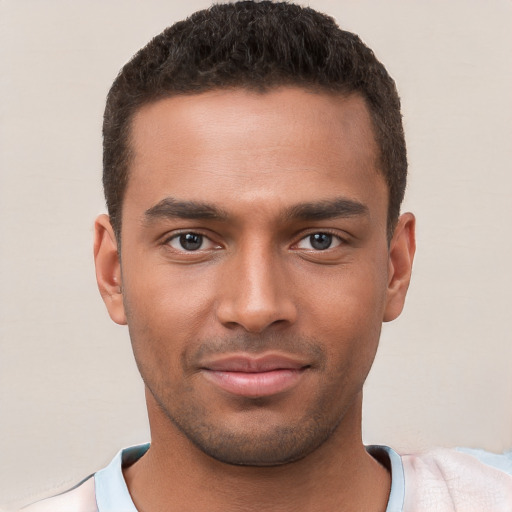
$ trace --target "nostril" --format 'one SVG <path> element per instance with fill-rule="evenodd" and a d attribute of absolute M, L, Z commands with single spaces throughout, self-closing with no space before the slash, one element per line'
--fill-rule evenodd
<path fill-rule="evenodd" d="M 277 328 L 294 322 L 296 318 L 296 310 L 290 289 L 282 284 L 284 277 L 279 271 L 279 262 L 269 259 L 268 252 L 263 253 L 259 247 L 248 247 L 230 262 L 229 268 L 226 267 L 226 279 L 218 283 L 221 291 L 218 301 L 217 316 L 219 321 L 225 328 L 232 329 L 239 327 L 250 333 L 260 333 L 270 327 Z"/>

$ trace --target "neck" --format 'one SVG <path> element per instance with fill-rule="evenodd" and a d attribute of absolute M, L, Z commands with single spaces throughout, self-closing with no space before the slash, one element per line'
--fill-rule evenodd
<path fill-rule="evenodd" d="M 173 427 L 158 407 L 148 407 L 152 436 L 151 448 L 138 462 L 124 470 L 125 479 L 134 502 L 139 512 L 151 512 L 160 510 L 184 512 L 202 510 L 229 512 L 243 510 L 249 512 L 254 511 L 335 512 L 362 510 L 369 512 L 385 511 L 390 488 L 390 477 L 387 471 L 367 453 L 362 443 L 360 430 L 361 418 L 361 395 L 347 411 L 342 421 L 326 442 L 312 453 L 298 461 L 273 467 L 236 466 L 217 461 L 202 452 Z"/>

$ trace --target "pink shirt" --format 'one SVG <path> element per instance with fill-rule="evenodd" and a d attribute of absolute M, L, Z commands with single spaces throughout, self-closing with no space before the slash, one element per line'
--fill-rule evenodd
<path fill-rule="evenodd" d="M 368 451 L 391 471 L 392 484 L 386 512 L 512 512 L 512 453 L 497 455 L 477 450 L 456 450 L 439 448 L 420 454 L 399 455 L 387 446 L 368 446 Z M 24 509 L 23 512 L 137 512 L 123 478 L 122 467 L 132 464 L 148 450 L 149 443 L 128 448 L 119 452 L 110 464 L 68 492 L 39 502 Z"/>

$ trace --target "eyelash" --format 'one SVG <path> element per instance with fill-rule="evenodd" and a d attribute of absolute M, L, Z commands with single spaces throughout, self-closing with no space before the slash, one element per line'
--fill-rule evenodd
<path fill-rule="evenodd" d="M 171 246 L 171 241 L 178 240 L 182 237 L 189 235 L 194 235 L 201 238 L 201 245 L 207 240 L 212 244 L 217 246 L 214 248 L 220 248 L 220 244 L 216 244 L 211 237 L 199 231 L 187 230 L 175 233 L 171 236 L 166 238 L 163 243 L 164 245 L 168 246 L 177 251 L 185 253 L 200 253 L 204 252 L 204 249 L 188 250 L 182 247 L 181 249 L 175 248 Z"/>
<path fill-rule="evenodd" d="M 297 246 L 302 242 L 307 240 L 316 235 L 326 235 L 331 237 L 330 246 L 324 249 L 315 249 L 314 247 L 310 249 L 302 249 L 317 253 L 325 252 L 340 246 L 347 243 L 347 240 L 342 237 L 338 234 L 332 232 L 328 230 L 321 230 L 319 231 L 313 231 L 301 237 L 299 241 L 294 245 Z M 335 241 L 337 241 L 336 245 L 332 246 Z"/>
<path fill-rule="evenodd" d="M 294 250 L 303 250 L 316 253 L 320 253 L 334 249 L 339 246 L 348 243 L 346 239 L 342 237 L 338 234 L 328 230 L 320 230 L 316 231 L 312 231 L 302 236 L 297 242 L 292 245 L 292 249 L 297 248 Z M 220 244 L 216 244 L 210 236 L 199 231 L 184 231 L 186 230 L 174 234 L 164 240 L 163 244 L 178 252 L 192 254 L 204 254 L 205 249 L 198 248 L 189 250 L 185 249 L 181 243 L 181 248 L 172 247 L 171 242 L 187 235 L 195 235 L 201 238 L 201 246 L 206 241 L 207 241 L 216 246 L 205 250 L 207 250 L 218 249 L 222 248 Z M 329 246 L 324 249 L 304 248 L 297 247 L 298 245 L 314 236 L 315 235 L 326 235 L 331 237 Z M 337 242 L 336 245 L 332 246 L 332 242 Z"/>

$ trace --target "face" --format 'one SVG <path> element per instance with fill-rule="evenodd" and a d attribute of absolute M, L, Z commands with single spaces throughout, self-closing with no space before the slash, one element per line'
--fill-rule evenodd
<path fill-rule="evenodd" d="M 121 264 L 117 256 L 114 236 L 105 216 L 96 222 L 96 255 L 98 283 L 113 320 L 128 324 L 135 357 L 147 389 L 149 415 L 165 415 L 166 429 L 176 432 L 214 459 L 232 464 L 255 465 L 278 465 L 307 456 L 348 425 L 358 413 L 362 386 L 373 361 L 383 320 L 388 320 L 400 314 L 408 282 L 413 249 L 411 217 L 402 218 L 390 246 L 386 238 L 388 194 L 385 182 L 377 167 L 377 150 L 366 105 L 359 96 L 344 97 L 285 88 L 263 94 L 242 90 L 218 91 L 161 100 L 142 108 L 134 118 L 132 132 L 133 159 L 123 207 Z"/>

